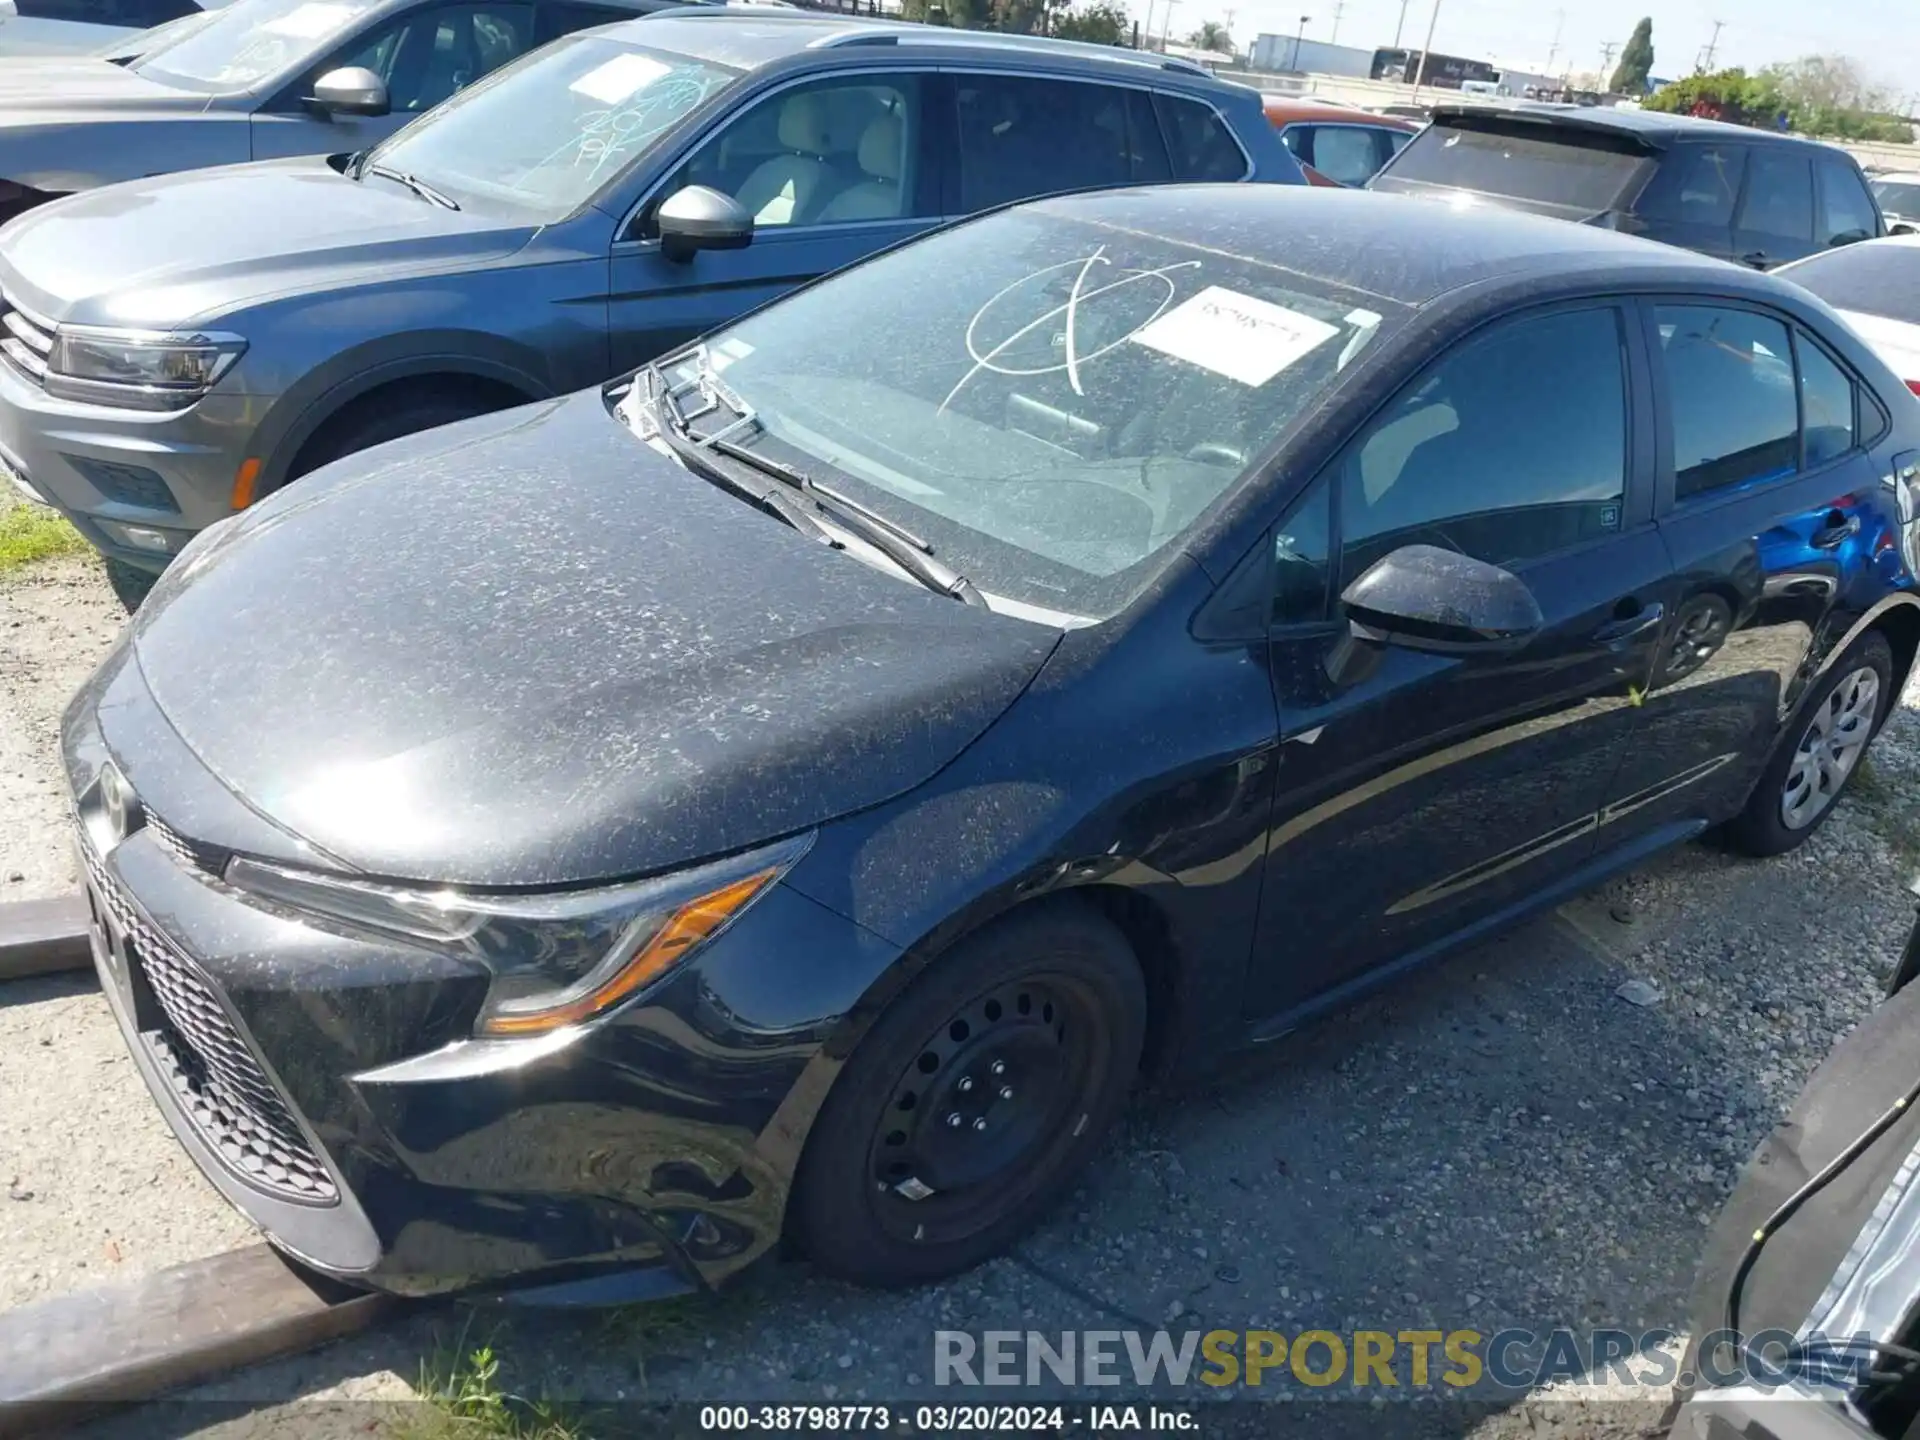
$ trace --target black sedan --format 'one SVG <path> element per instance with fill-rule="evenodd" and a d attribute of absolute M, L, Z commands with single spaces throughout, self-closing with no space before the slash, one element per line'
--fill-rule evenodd
<path fill-rule="evenodd" d="M 105 987 L 158 1104 L 213 1182 L 288 1251 L 333 1274 L 404 1293 L 515 1285 L 552 1300 L 631 1298 L 717 1282 L 787 1237 L 829 1272 L 871 1284 L 923 1281 L 981 1261 L 1021 1234 L 1084 1166 L 1137 1080 L 1262 1040 L 1712 825 L 1758 855 L 1793 849 L 1822 823 L 1905 681 L 1920 637 L 1912 520 L 1920 415 L 1898 379 L 1815 300 L 1791 285 L 1604 231 L 1374 195 L 1273 187 L 1176 187 L 1045 200 L 951 227 L 802 290 L 611 386 L 456 425 L 338 462 L 196 540 L 68 711 L 64 739 Z"/>

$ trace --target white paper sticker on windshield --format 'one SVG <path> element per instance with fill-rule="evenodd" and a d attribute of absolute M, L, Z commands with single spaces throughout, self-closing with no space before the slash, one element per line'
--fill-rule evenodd
<path fill-rule="evenodd" d="M 262 23 L 258 28 L 261 32 L 305 39 L 317 39 L 331 34 L 343 27 L 361 11 L 355 6 L 314 0 L 314 3 L 302 4 L 282 15 Z"/>
<path fill-rule="evenodd" d="M 582 75 L 572 82 L 569 88 L 608 105 L 618 105 L 670 70 L 670 65 L 646 55 L 629 52 L 614 57 Z"/>
<path fill-rule="evenodd" d="M 1296 311 L 1212 285 L 1173 308 L 1132 336 L 1134 342 L 1257 388 L 1339 332 L 1337 327 Z"/>

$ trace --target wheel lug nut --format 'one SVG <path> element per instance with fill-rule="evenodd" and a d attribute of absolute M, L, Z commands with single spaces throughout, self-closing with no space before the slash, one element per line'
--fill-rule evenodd
<path fill-rule="evenodd" d="M 1003 1074 L 1006 1068 L 1004 1062 L 996 1059 L 990 1066 L 991 1073 L 995 1076 L 999 1076 Z"/>
<path fill-rule="evenodd" d="M 960 1092 L 965 1093 L 972 1091 L 974 1087 L 974 1082 L 971 1077 L 962 1077 L 958 1083 L 957 1088 Z"/>
<path fill-rule="evenodd" d="M 1011 1086 L 1003 1086 L 998 1093 L 1001 1100 L 1011 1100 L 1014 1096 L 1014 1092 Z"/>
<path fill-rule="evenodd" d="M 973 1129 L 978 1132 L 987 1130 L 987 1120 L 983 1117 L 979 1117 L 973 1123 Z"/>
<path fill-rule="evenodd" d="M 946 1124 L 951 1128 L 958 1128 L 962 1123 L 962 1116 L 957 1112 L 950 1112 L 946 1119 Z"/>

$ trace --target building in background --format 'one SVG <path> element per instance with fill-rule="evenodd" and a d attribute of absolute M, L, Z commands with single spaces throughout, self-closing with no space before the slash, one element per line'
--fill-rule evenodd
<path fill-rule="evenodd" d="M 1353 78 L 1369 78 L 1375 51 L 1365 48 L 1339 45 L 1308 39 L 1300 40 L 1294 35 L 1260 34 L 1254 42 L 1250 54 L 1250 69 L 1268 73 L 1310 73 Z"/>

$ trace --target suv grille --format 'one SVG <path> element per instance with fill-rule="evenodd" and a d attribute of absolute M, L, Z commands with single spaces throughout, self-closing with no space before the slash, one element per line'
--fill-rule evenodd
<path fill-rule="evenodd" d="M 52 349 L 54 326 L 20 309 L 4 296 L 0 294 L 0 357 L 36 384 L 44 384 L 48 367 L 47 358 Z"/>
<path fill-rule="evenodd" d="M 89 849 L 85 854 L 94 924 L 102 929 L 104 943 L 118 948 L 134 993 L 133 1006 L 139 1032 L 192 1127 L 235 1175 L 268 1194 L 311 1204 L 332 1204 L 339 1198 L 336 1186 L 264 1070 L 228 1016 L 210 980 L 143 919 Z"/>

